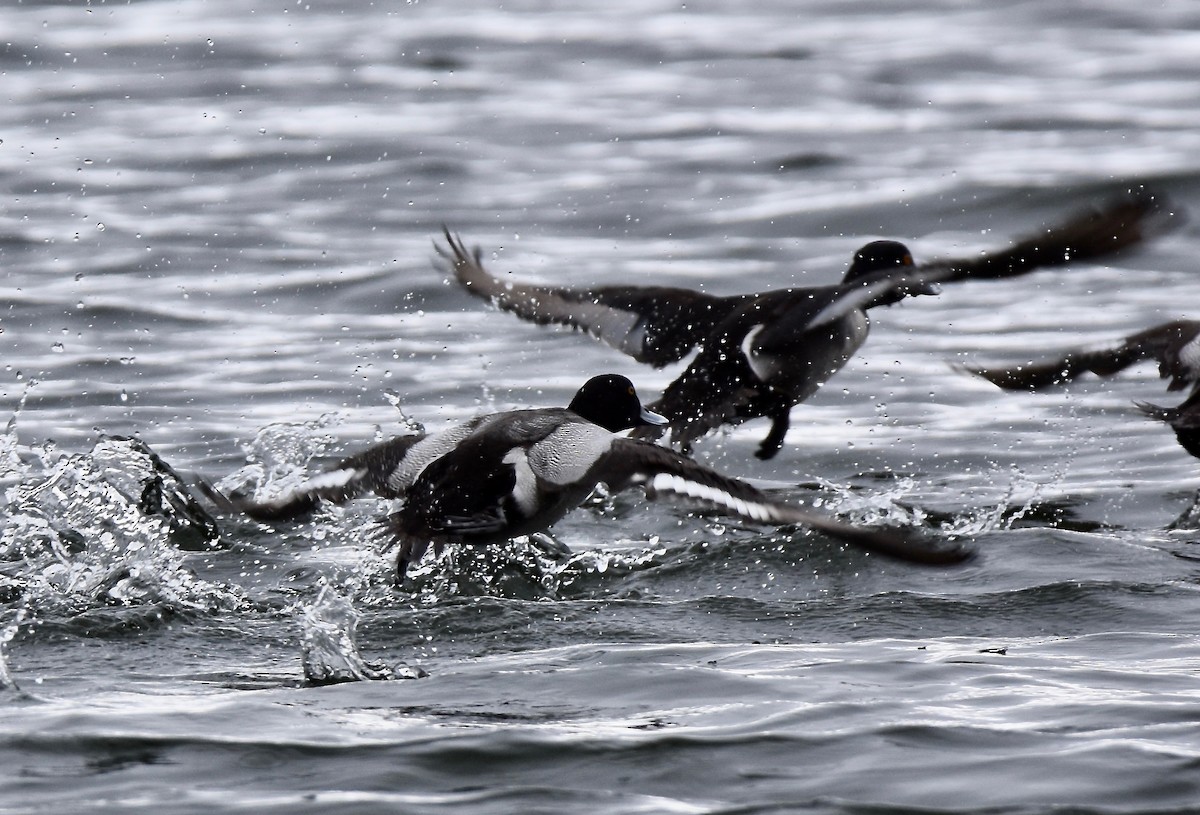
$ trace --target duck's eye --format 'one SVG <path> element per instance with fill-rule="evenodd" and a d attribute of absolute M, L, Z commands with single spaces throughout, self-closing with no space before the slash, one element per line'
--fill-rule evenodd
<path fill-rule="evenodd" d="M 914 265 L 914 263 L 911 255 L 907 254 L 903 258 L 902 262 L 904 266 L 910 266 Z"/>
<path fill-rule="evenodd" d="M 635 390 L 633 386 L 628 387 L 628 393 L 631 397 L 635 395 Z"/>

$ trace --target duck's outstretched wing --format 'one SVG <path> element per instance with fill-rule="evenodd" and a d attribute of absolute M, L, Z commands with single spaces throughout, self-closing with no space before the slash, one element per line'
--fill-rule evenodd
<path fill-rule="evenodd" d="M 387 478 L 399 465 L 411 447 L 425 437 L 422 433 L 394 438 L 346 458 L 327 470 L 306 480 L 287 493 L 266 501 L 255 501 L 239 496 L 221 496 L 210 486 L 206 486 L 206 491 L 211 499 L 260 521 L 277 521 L 298 518 L 315 510 L 323 501 L 339 504 L 372 492 L 386 498 L 399 497 Z"/>
<path fill-rule="evenodd" d="M 737 346 L 735 338 L 724 337 L 705 345 L 684 371 L 665 388 L 661 397 L 647 405 L 648 409 L 667 418 L 668 426 L 648 426 L 633 428 L 630 437 L 643 440 L 657 439 L 669 428 L 671 442 L 688 449 L 691 443 L 727 423 L 736 423 L 752 417 L 745 413 L 765 386 L 758 382 L 746 356 Z"/>
<path fill-rule="evenodd" d="M 851 525 L 774 500 L 748 483 L 722 475 L 669 449 L 630 439 L 616 439 L 610 452 L 597 467 L 596 474 L 615 491 L 641 484 L 651 500 L 659 495 L 671 495 L 726 514 L 761 523 L 786 525 L 794 524 L 813 528 L 866 551 L 913 564 L 932 566 L 948 566 L 963 563 L 974 557 L 971 552 L 960 547 L 946 548 L 931 547 L 911 533 L 897 529 L 872 529 Z"/>
<path fill-rule="evenodd" d="M 1000 279 L 1020 276 L 1040 269 L 1102 259 L 1116 254 L 1180 224 L 1185 219 L 1181 209 L 1173 209 L 1163 194 L 1137 191 L 1111 199 L 1102 206 L 1089 208 L 1044 231 L 1021 238 L 1009 249 L 981 254 L 977 257 L 934 261 L 912 267 L 881 270 L 840 286 L 838 296 L 811 318 L 808 326 L 815 327 L 840 319 L 852 311 L 869 309 L 877 305 L 896 302 L 906 296 L 938 293 L 940 284 L 965 280 Z"/>
<path fill-rule="evenodd" d="M 1126 337 L 1114 344 L 1096 348 L 1073 349 L 1054 357 L 1006 367 L 983 367 L 961 366 L 963 370 L 981 377 L 1006 390 L 1035 390 L 1068 382 L 1087 372 L 1103 377 L 1111 376 L 1140 361 L 1153 359 L 1159 363 L 1160 377 L 1169 380 L 1168 390 L 1179 390 L 1197 385 L 1200 379 L 1200 321 L 1179 320 L 1158 325 Z"/>
<path fill-rule="evenodd" d="M 516 469 L 512 461 L 503 459 L 503 450 L 497 455 L 498 441 L 484 437 L 469 439 L 429 464 L 409 489 L 404 509 L 392 516 L 394 530 L 407 536 L 447 540 L 472 539 L 482 542 L 503 533 L 509 521 L 506 515 L 506 502 L 516 487 Z"/>
<path fill-rule="evenodd" d="M 1038 269 L 1102 259 L 1139 244 L 1180 224 L 1184 218 L 1182 210 L 1172 208 L 1171 202 L 1161 193 L 1135 190 L 1081 211 L 1058 224 L 1019 239 L 1015 245 L 1006 250 L 983 253 L 977 257 L 937 261 L 918 266 L 913 274 L 934 283 L 976 279 L 998 279 L 1023 275 Z"/>
<path fill-rule="evenodd" d="M 483 266 L 479 249 L 468 250 L 462 240 L 443 229 L 448 248 L 435 244 L 436 252 L 448 262 L 456 279 L 469 292 L 525 320 L 540 324 L 560 324 L 583 330 L 638 361 L 659 367 L 683 359 L 742 298 L 721 298 L 686 289 L 665 287 L 613 286 L 587 290 L 523 284 L 501 280 L 489 274 Z"/>
<path fill-rule="evenodd" d="M 1040 269 L 1102 259 L 1134 246 L 1181 223 L 1185 219 L 1181 209 L 1173 209 L 1164 195 L 1143 191 L 1133 191 L 1108 201 L 1104 205 L 1084 210 L 1057 225 L 1020 239 L 1010 249 L 982 254 L 977 257 L 934 261 L 917 266 L 882 270 L 842 285 L 837 297 L 811 319 L 810 326 L 815 327 L 841 318 L 853 311 L 869 309 L 877 305 L 895 302 L 909 295 L 938 293 L 940 284 L 971 279 L 1000 279 L 1020 276 Z"/>

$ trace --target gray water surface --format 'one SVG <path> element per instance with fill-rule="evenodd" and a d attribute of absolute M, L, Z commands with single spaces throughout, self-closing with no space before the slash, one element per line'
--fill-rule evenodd
<path fill-rule="evenodd" d="M 954 369 L 953 362 L 1016 363 L 1062 347 L 1105 341 L 1194 311 L 1200 232 L 1200 7 L 1192 3 L 649 3 L 244 3 L 10 4 L 0 10 L 0 264 L 2 476 L 0 812 L 1147 813 L 1191 811 L 1200 799 L 1199 533 L 1168 528 L 1200 487 L 1200 466 L 1132 400 L 1174 403 L 1152 365 L 1042 394 L 1005 394 Z M 182 475 L 277 490 L 328 459 L 421 424 L 435 431 L 483 411 L 564 403 L 588 375 L 619 371 L 653 395 L 682 370 L 645 368 L 582 335 L 520 323 L 448 285 L 431 260 L 443 223 L 482 248 L 488 268 L 525 280 L 576 285 L 653 282 L 724 294 L 837 281 L 857 246 L 876 237 L 903 239 L 921 261 L 995 248 L 1140 184 L 1167 192 L 1194 220 L 1133 254 L 1003 282 L 972 282 L 872 313 L 873 333 L 860 355 L 794 416 L 784 452 L 768 463 L 751 455 L 767 424 L 753 421 L 700 442 L 699 460 L 852 521 L 918 526 L 971 543 L 979 558 L 958 571 L 928 571 L 864 556 L 817 534 L 734 523 L 628 493 L 580 508 L 552 531 L 574 554 L 560 559 L 524 544 L 431 557 L 401 592 L 370 533 L 383 501 L 323 512 L 307 523 L 267 527 L 220 513 L 216 547 L 143 512 L 113 485 L 137 456 L 101 436 L 138 436 Z M 304 672 L 337 661 L 398 678 L 315 687 Z"/>

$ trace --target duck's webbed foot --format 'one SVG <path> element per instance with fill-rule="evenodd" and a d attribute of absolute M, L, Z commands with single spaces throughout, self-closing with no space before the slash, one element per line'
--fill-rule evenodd
<path fill-rule="evenodd" d="M 790 425 L 790 410 L 786 409 L 773 415 L 771 427 L 767 435 L 760 444 L 755 453 L 756 457 L 763 460 L 768 460 L 774 457 L 782 447 Z"/>
<path fill-rule="evenodd" d="M 398 588 L 403 586 L 409 567 L 418 563 L 432 542 L 427 536 L 410 534 L 404 530 L 400 513 L 397 512 L 380 519 L 373 536 L 384 552 L 396 548 L 395 562 L 397 567 L 394 576 L 394 585 Z"/>
<path fill-rule="evenodd" d="M 404 583 L 409 567 L 419 562 L 429 547 L 429 541 L 423 539 L 407 538 L 398 539 L 396 562 L 396 569 L 394 581 L 397 588 L 401 588 Z"/>
<path fill-rule="evenodd" d="M 1192 504 L 1177 518 L 1166 528 L 1170 530 L 1192 530 L 1200 528 L 1200 492 L 1193 498 Z"/>

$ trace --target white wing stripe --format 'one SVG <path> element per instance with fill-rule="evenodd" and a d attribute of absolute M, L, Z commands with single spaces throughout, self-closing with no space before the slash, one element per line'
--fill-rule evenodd
<path fill-rule="evenodd" d="M 692 481 L 677 475 L 666 473 L 659 473 L 652 478 L 649 487 L 654 491 L 671 493 L 689 497 L 722 507 L 744 518 L 763 522 L 772 520 L 776 515 L 768 505 L 739 498 L 719 488 Z"/>
<path fill-rule="evenodd" d="M 310 478 L 302 485 L 301 490 L 319 490 L 346 486 L 350 482 L 365 475 L 367 471 L 357 468 L 344 468 L 321 473 Z"/>

